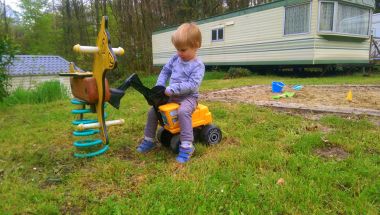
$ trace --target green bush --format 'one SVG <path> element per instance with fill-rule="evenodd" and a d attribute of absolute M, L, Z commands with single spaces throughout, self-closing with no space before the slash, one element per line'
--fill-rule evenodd
<path fill-rule="evenodd" d="M 8 95 L 7 88 L 10 86 L 9 81 L 9 77 L 6 72 L 4 68 L 0 68 L 0 101 L 4 99 L 3 98 L 7 96 Z"/>
<path fill-rule="evenodd" d="M 226 74 L 225 78 L 230 78 L 228 79 L 235 78 L 250 76 L 251 75 L 251 71 L 249 69 L 238 67 L 230 67 Z"/>
<path fill-rule="evenodd" d="M 2 36 L 1 38 L 0 36 L 0 101 L 7 96 L 8 96 L 8 93 L 7 88 L 10 86 L 9 81 L 9 77 L 6 70 L 6 67 L 11 64 L 14 58 L 15 52 L 16 54 L 17 47 L 11 39 L 7 37 Z"/>
<path fill-rule="evenodd" d="M 65 98 L 68 98 L 68 92 L 65 86 L 64 86 L 58 81 L 49 81 L 39 84 L 35 89 L 27 90 L 22 88 L 18 88 L 7 97 L 3 100 L 3 104 L 10 106 L 10 105 L 21 104 L 34 104 L 45 103 L 58 100 Z"/>

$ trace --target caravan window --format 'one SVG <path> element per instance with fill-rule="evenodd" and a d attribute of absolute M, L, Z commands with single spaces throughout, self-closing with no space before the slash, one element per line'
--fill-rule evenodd
<path fill-rule="evenodd" d="M 322 2 L 320 8 L 320 16 L 319 27 L 320 31 L 333 31 L 334 10 L 334 3 L 332 2 Z"/>
<path fill-rule="evenodd" d="M 369 28 L 370 10 L 363 8 L 338 2 L 326 2 L 322 1 L 324 2 L 320 2 L 319 19 L 319 31 L 321 32 L 340 33 L 344 34 L 363 35 L 369 35 Z"/>
<path fill-rule="evenodd" d="M 310 20 L 310 3 L 299 5 L 294 6 L 290 6 L 285 8 L 285 20 L 284 33 L 285 35 L 292 34 L 308 33 L 309 32 Z"/>
<path fill-rule="evenodd" d="M 222 28 L 218 28 L 216 29 L 212 29 L 212 41 L 219 41 L 224 39 L 224 29 Z"/>

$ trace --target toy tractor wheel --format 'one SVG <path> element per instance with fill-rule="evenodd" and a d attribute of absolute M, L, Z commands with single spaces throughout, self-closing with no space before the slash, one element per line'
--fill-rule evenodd
<path fill-rule="evenodd" d="M 179 153 L 180 139 L 180 135 L 178 134 L 176 135 L 174 135 L 171 139 L 170 143 L 170 147 L 172 151 L 173 152 L 177 154 Z"/>
<path fill-rule="evenodd" d="M 212 145 L 216 144 L 220 142 L 222 138 L 222 133 L 220 129 L 216 126 L 211 124 L 212 125 L 207 125 L 202 128 L 201 133 L 201 141 L 208 145 Z"/>
<path fill-rule="evenodd" d="M 160 127 L 157 132 L 157 136 L 156 134 L 157 139 L 163 146 L 168 147 L 170 146 L 171 142 L 171 140 L 173 136 L 170 132 L 166 130 L 162 127 Z"/>

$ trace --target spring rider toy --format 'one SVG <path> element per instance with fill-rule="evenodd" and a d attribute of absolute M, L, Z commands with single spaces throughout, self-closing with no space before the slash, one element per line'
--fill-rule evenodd
<path fill-rule="evenodd" d="M 73 121 L 72 123 L 77 126 L 77 130 L 73 132 L 73 135 L 78 137 L 100 134 L 101 139 L 94 139 L 79 140 L 74 142 L 73 145 L 80 149 L 87 149 L 86 153 L 74 153 L 74 156 L 80 158 L 97 156 L 106 152 L 109 148 L 109 140 L 107 130 L 108 126 L 124 124 L 124 119 L 105 121 L 105 102 L 110 99 L 110 91 L 107 80 L 105 76 L 107 72 L 117 67 L 117 59 L 115 54 L 120 55 L 124 54 L 124 49 L 120 47 L 118 48 L 111 48 L 110 35 L 108 31 L 108 17 L 104 16 L 103 15 L 101 23 L 100 30 L 97 37 L 96 46 L 81 46 L 78 44 L 73 47 L 74 51 L 81 53 L 94 54 L 93 68 L 92 72 L 83 72 L 76 70 L 73 63 L 70 64 L 70 69 L 69 73 L 60 73 L 59 76 L 69 76 L 72 93 L 74 97 L 71 101 L 72 104 L 81 106 L 81 109 L 72 110 L 72 113 L 79 117 L 78 119 Z M 97 117 L 97 120 L 91 119 L 84 119 L 84 113 L 96 113 Z M 96 149 L 92 152 L 88 152 L 88 150 L 93 150 Z M 87 105 L 91 108 L 86 108 Z"/>

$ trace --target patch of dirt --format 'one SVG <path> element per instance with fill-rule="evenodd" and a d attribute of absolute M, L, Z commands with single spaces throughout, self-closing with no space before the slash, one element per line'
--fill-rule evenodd
<path fill-rule="evenodd" d="M 66 202 L 61 206 L 60 211 L 60 213 L 65 214 L 81 214 L 82 211 L 83 213 L 83 209 L 78 206 L 75 205 L 70 202 Z"/>
<path fill-rule="evenodd" d="M 50 177 L 48 178 L 40 184 L 40 188 L 43 189 L 49 188 L 49 187 L 58 185 L 62 183 L 62 178 L 58 177 Z"/>
<path fill-rule="evenodd" d="M 304 85 L 302 89 L 298 91 L 294 90 L 290 87 L 285 86 L 282 92 L 293 92 L 295 93 L 293 97 L 274 99 L 273 96 L 277 95 L 281 95 L 281 93 L 273 93 L 270 85 L 255 85 L 237 88 L 227 89 L 203 93 L 201 96 L 201 100 L 212 101 L 218 101 L 234 103 L 235 102 L 255 104 L 261 106 L 267 106 L 271 107 L 301 110 L 309 110 L 319 112 L 327 112 L 347 114 L 358 114 L 376 116 L 380 116 L 380 85 Z M 347 94 L 350 89 L 352 93 L 352 102 L 346 100 Z"/>
<path fill-rule="evenodd" d="M 136 157 L 134 151 L 130 147 L 126 146 L 118 150 L 113 150 L 110 156 L 113 157 L 117 157 L 121 160 L 136 160 Z"/>
<path fill-rule="evenodd" d="M 328 127 L 324 126 L 320 124 L 312 124 L 307 126 L 304 128 L 308 131 L 321 131 L 323 133 L 329 133 L 332 129 Z"/>
<path fill-rule="evenodd" d="M 314 150 L 314 153 L 319 156 L 326 159 L 334 159 L 340 161 L 346 159 L 349 155 L 350 154 L 343 149 L 339 147 L 335 146 L 326 146 L 328 147 L 320 148 Z"/>

